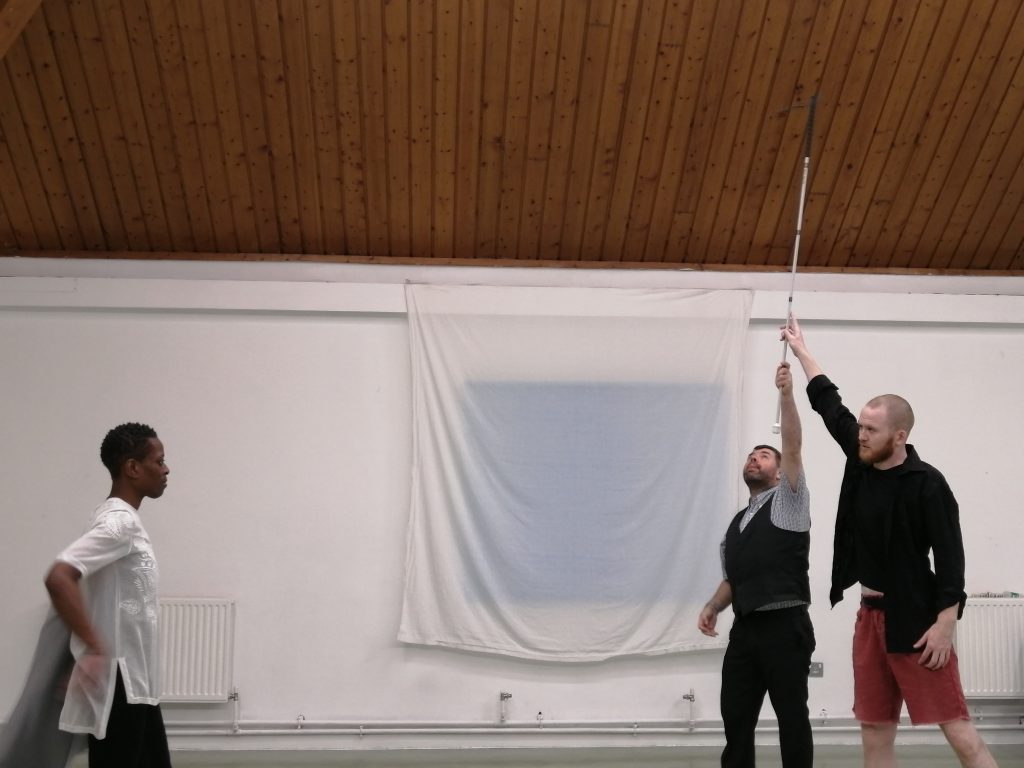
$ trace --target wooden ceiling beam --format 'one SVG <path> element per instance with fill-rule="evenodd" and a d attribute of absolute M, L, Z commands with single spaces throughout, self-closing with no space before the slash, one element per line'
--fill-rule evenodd
<path fill-rule="evenodd" d="M 42 0 L 8 0 L 0 11 L 0 61 L 4 58 L 7 52 L 17 39 L 26 25 L 41 5 Z"/>
<path fill-rule="evenodd" d="M 643 270 L 772 273 L 788 273 L 790 265 L 664 262 L 569 260 L 498 258 L 423 257 L 403 256 L 399 257 L 359 255 L 283 253 L 127 251 L 25 250 L 0 249 L 0 257 L 148 261 L 152 262 L 169 261 L 363 264 L 385 265 L 453 267 L 536 268 L 610 270 Z M 975 269 L 889 268 L 883 274 L 917 276 L 957 276 L 1024 277 L 1024 268 L 1017 267 L 1019 258 L 1006 269 Z M 877 275 L 879 270 L 865 267 L 800 266 L 800 273 Z"/>

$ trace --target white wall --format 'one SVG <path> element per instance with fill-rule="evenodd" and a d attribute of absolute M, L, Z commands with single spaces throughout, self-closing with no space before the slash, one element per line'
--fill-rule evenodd
<path fill-rule="evenodd" d="M 97 445 L 108 427 L 129 419 L 156 426 L 165 444 L 171 472 L 168 493 L 141 508 L 160 557 L 164 595 L 229 596 L 238 602 L 236 677 L 243 720 L 446 721 L 493 722 L 498 716 L 498 691 L 512 691 L 509 718 L 532 722 L 540 710 L 548 721 L 666 721 L 689 717 L 688 689 L 697 692 L 692 714 L 699 720 L 717 721 L 720 652 L 623 659 L 593 665 L 544 664 L 397 644 L 408 497 L 411 434 L 408 347 L 402 284 L 407 279 L 428 282 L 726 288 L 755 290 L 754 312 L 748 336 L 742 443 L 771 442 L 776 400 L 772 372 L 781 352 L 776 329 L 785 308 L 790 278 L 784 275 L 362 267 L 55 262 L 0 259 L 0 424 L 0 487 L 4 488 L 0 607 L 0 716 L 17 697 L 46 600 L 40 579 L 58 550 L 79 532 L 108 488 Z M 872 395 L 897 391 L 913 403 L 919 421 L 911 440 L 924 458 L 944 471 L 960 502 L 967 559 L 967 592 L 1024 590 L 1024 567 L 1017 551 L 1020 505 L 1017 485 L 1024 371 L 1024 279 L 884 278 L 800 275 L 795 305 L 815 354 L 855 411 Z M 852 696 L 849 648 L 855 599 L 827 608 L 833 522 L 842 456 L 804 400 L 799 399 L 805 427 L 805 461 L 812 494 L 812 611 L 825 677 L 811 682 L 811 712 L 824 720 L 848 718 Z M 736 456 L 737 508 L 743 495 Z"/>

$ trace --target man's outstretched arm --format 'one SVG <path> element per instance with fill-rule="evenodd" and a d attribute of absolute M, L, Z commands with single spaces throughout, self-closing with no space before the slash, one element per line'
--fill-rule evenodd
<path fill-rule="evenodd" d="M 783 361 L 777 368 L 775 383 L 780 392 L 781 416 L 781 449 L 782 455 L 781 468 L 787 479 L 792 491 L 798 490 L 799 479 L 802 468 L 802 428 L 794 397 L 792 376 L 789 363 Z"/>
<path fill-rule="evenodd" d="M 782 328 L 782 337 L 788 344 L 794 355 L 801 364 L 808 382 L 824 372 L 808 350 L 802 331 L 796 318 L 791 316 L 788 325 Z"/>

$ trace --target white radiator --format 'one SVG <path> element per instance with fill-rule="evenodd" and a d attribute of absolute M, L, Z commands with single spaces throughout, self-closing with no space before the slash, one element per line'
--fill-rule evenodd
<path fill-rule="evenodd" d="M 983 698 L 1024 698 L 1024 598 L 969 598 L 956 632 L 956 649 L 965 696 Z"/>
<path fill-rule="evenodd" d="M 160 603 L 159 629 L 160 633 L 160 660 L 162 681 L 161 700 L 168 702 L 225 702 L 231 697 L 233 681 L 234 619 L 234 603 L 230 600 L 218 598 L 161 598 Z"/>

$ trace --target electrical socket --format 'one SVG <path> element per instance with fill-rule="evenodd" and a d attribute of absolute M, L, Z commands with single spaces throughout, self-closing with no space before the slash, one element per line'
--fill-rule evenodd
<path fill-rule="evenodd" d="M 823 662 L 811 662 L 809 668 L 809 677 L 823 677 Z"/>

